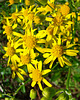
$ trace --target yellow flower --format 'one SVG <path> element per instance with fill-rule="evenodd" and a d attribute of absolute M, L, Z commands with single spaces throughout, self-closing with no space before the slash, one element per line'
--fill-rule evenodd
<path fill-rule="evenodd" d="M 9 57 L 8 60 L 8 66 L 11 60 L 11 62 L 14 62 L 12 61 L 17 62 L 15 61 L 20 62 L 20 58 L 17 56 L 17 52 L 18 53 L 22 51 L 24 50 L 22 49 L 17 49 L 19 45 L 19 44 L 16 43 L 18 42 L 12 43 L 14 41 L 10 41 L 7 43 L 7 47 L 4 47 L 4 49 L 6 52 L 3 56 L 3 58 Z"/>
<path fill-rule="evenodd" d="M 29 68 L 29 70 L 28 70 L 30 74 L 29 75 L 31 79 L 32 77 L 32 82 L 31 86 L 34 87 L 36 83 L 37 83 L 41 91 L 42 90 L 43 90 L 41 83 L 42 80 L 48 87 L 51 87 L 52 86 L 46 79 L 41 76 L 44 75 L 50 72 L 51 70 L 50 69 L 42 70 L 42 61 L 40 61 L 36 63 L 35 64 L 34 68 L 32 65 L 28 66 Z"/>
<path fill-rule="evenodd" d="M 26 53 L 30 54 L 33 59 L 36 57 L 36 53 L 34 53 L 34 49 L 36 49 L 41 52 L 42 48 L 38 46 L 38 43 L 45 43 L 46 42 L 45 39 L 41 39 L 41 38 L 36 35 L 38 34 L 34 35 L 34 31 L 37 29 L 31 29 L 31 32 L 28 28 L 25 32 L 25 35 L 19 34 L 20 33 L 16 34 L 16 33 L 13 35 L 20 37 L 21 37 L 17 42 L 24 47 L 22 48 L 26 50 Z M 43 52 L 43 51 L 42 50 L 42 52 Z"/>
<path fill-rule="evenodd" d="M 64 55 L 66 54 L 66 55 L 68 55 L 68 56 L 76 56 L 79 51 L 78 50 L 67 49 L 75 45 L 74 44 L 68 44 L 69 45 L 63 46 L 61 45 L 61 39 L 60 34 L 58 39 L 55 39 L 53 37 L 54 43 L 52 43 L 53 47 L 49 49 L 49 48 L 44 48 L 44 52 L 48 52 L 43 54 L 43 57 L 48 59 L 45 59 L 44 64 L 48 64 L 50 62 L 50 65 L 49 68 L 51 68 L 55 60 L 56 60 L 57 57 L 59 62 L 62 68 L 63 67 L 65 63 L 66 65 L 68 65 L 68 66 L 72 66 L 71 62 Z M 49 52 L 49 53 L 48 53 Z"/>
<path fill-rule="evenodd" d="M 7 36 L 7 39 L 10 39 L 11 38 L 14 31 L 13 31 L 17 26 L 17 24 L 14 24 L 13 27 L 8 18 L 6 19 L 7 21 L 6 25 L 3 25 L 3 29 L 5 29 L 3 33 L 4 34 L 8 35 Z"/>
<path fill-rule="evenodd" d="M 6 18 L 10 19 L 10 21 L 13 25 L 13 23 L 17 23 L 17 21 L 20 25 L 21 21 L 22 17 L 21 18 L 20 11 L 19 13 L 16 5 L 16 11 L 13 13 L 9 15 L 11 16 Z"/>
<path fill-rule="evenodd" d="M 23 69 L 19 68 L 19 66 L 17 65 L 17 63 L 14 63 L 14 62 L 12 64 L 10 64 L 10 67 L 12 71 L 12 78 L 14 79 L 15 77 L 16 73 L 17 75 L 21 80 L 24 80 L 24 79 L 22 75 L 27 75 L 26 72 Z M 21 74 L 22 74 L 22 75 Z"/>
<path fill-rule="evenodd" d="M 34 61 L 33 58 L 34 60 L 37 55 L 38 57 L 38 53 L 35 53 L 32 55 L 28 53 L 27 54 L 27 50 L 24 50 L 23 53 L 20 53 L 20 61 L 18 66 L 20 66 L 27 65 L 28 67 L 28 63 L 29 64 Z"/>

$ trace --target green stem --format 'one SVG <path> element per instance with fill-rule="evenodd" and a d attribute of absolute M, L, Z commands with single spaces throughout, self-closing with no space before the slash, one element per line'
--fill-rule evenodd
<path fill-rule="evenodd" d="M 53 68 L 50 70 L 52 70 L 56 67 L 58 66 L 59 62 L 57 62 Z"/>
<path fill-rule="evenodd" d="M 67 80 L 66 85 L 66 89 L 69 90 L 69 84 L 71 72 L 71 68 L 69 68 Z"/>
<path fill-rule="evenodd" d="M 24 85 L 30 81 L 32 80 L 30 79 L 29 79 L 23 84 L 15 91 L 14 96 L 18 93 L 18 92 Z"/>

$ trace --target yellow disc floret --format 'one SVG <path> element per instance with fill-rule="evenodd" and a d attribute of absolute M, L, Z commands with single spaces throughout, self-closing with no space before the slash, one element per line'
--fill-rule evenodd
<path fill-rule="evenodd" d="M 57 57 L 61 57 L 63 53 L 63 47 L 58 45 L 54 45 L 56 46 L 53 46 L 52 51 L 52 55 Z"/>
<path fill-rule="evenodd" d="M 27 53 L 27 55 L 21 55 L 21 60 L 23 64 L 28 64 L 30 61 L 30 57 Z"/>
<path fill-rule="evenodd" d="M 61 15 L 57 15 L 54 19 L 54 24 L 59 26 L 60 25 L 63 23 L 63 19 Z"/>
<path fill-rule="evenodd" d="M 32 36 L 26 36 L 26 34 L 23 38 L 24 43 L 25 41 L 25 46 L 30 49 L 33 49 L 36 45 L 36 38 Z"/>
<path fill-rule="evenodd" d="M 15 52 L 15 49 L 12 47 L 8 47 L 6 54 L 9 56 L 13 56 Z"/>
<path fill-rule="evenodd" d="M 40 82 L 42 79 L 41 75 L 42 77 L 41 73 L 38 69 L 34 69 L 34 72 L 33 70 L 32 75 L 33 81 L 38 82 Z"/>
<path fill-rule="evenodd" d="M 10 26 L 5 26 L 5 31 L 6 35 L 10 35 L 12 32 L 12 27 Z"/>

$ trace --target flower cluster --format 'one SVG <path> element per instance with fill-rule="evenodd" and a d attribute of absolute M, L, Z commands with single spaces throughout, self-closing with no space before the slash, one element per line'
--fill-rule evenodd
<path fill-rule="evenodd" d="M 32 82 L 31 86 L 34 87 L 36 83 L 39 85 L 40 90 L 43 90 L 41 83 L 42 80 L 47 86 L 51 87 L 52 85 L 45 79 L 43 75 L 47 74 L 47 73 L 51 72 L 51 68 L 53 67 L 53 62 L 55 65 L 55 60 L 58 61 L 61 67 L 65 66 L 65 64 L 69 66 L 72 66 L 72 63 L 68 60 L 69 56 L 76 56 L 79 51 L 72 48 L 73 47 L 76 45 L 76 39 L 73 38 L 73 32 L 75 23 L 76 15 L 75 13 L 70 11 L 69 3 L 67 2 L 64 4 L 55 4 L 55 0 L 25 0 L 25 6 L 22 7 L 20 11 L 16 5 L 16 11 L 8 16 L 4 16 L 5 22 L 3 26 L 4 32 L 2 33 L 6 35 L 8 40 L 7 45 L 4 49 L 6 52 L 3 57 L 4 58 L 8 57 L 8 61 L 7 66 L 11 66 L 10 67 L 12 71 L 12 78 L 15 78 L 16 73 L 20 79 L 23 80 L 25 80 L 24 79 L 23 75 L 27 76 L 29 73 L 29 77 L 32 78 Z M 9 6 L 11 6 L 15 3 L 14 0 L 9 0 Z M 28 73 L 26 73 L 23 69 L 23 65 L 26 65 L 27 67 Z M 39 60 L 40 56 L 41 54 L 44 60 Z M 47 70 L 46 65 L 47 63 L 49 66 L 49 68 Z M 21 0 L 19 1 L 21 4 Z M 79 20 L 80 19 L 79 16 L 78 19 Z M 39 3 L 40 5 L 37 4 Z"/>

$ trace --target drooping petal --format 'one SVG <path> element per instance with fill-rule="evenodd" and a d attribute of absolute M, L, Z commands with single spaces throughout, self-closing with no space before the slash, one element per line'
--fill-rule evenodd
<path fill-rule="evenodd" d="M 72 66 L 71 62 L 64 56 L 63 57 L 64 63 L 69 66 Z"/>
<path fill-rule="evenodd" d="M 44 64 L 48 64 L 53 58 L 53 56 L 48 57 L 45 61 L 44 59 Z"/>
<path fill-rule="evenodd" d="M 52 71 L 50 69 L 46 69 L 42 71 L 42 75 L 44 75 Z"/>
<path fill-rule="evenodd" d="M 26 75 L 27 75 L 25 71 L 23 69 L 19 68 L 18 67 L 18 70 L 21 74 Z"/>
<path fill-rule="evenodd" d="M 49 87 L 53 87 L 52 86 L 44 77 L 42 81 Z"/>
<path fill-rule="evenodd" d="M 34 87 L 36 83 L 34 80 L 31 84 L 32 87 Z"/>
<path fill-rule="evenodd" d="M 41 72 L 42 70 L 42 61 L 39 61 L 38 64 L 38 68 Z"/>
<path fill-rule="evenodd" d="M 15 72 L 13 71 L 12 76 L 13 80 L 15 77 Z"/>
<path fill-rule="evenodd" d="M 58 57 L 58 60 L 62 68 L 64 65 L 64 61 L 62 57 Z"/>
<path fill-rule="evenodd" d="M 40 82 L 38 82 L 38 87 L 39 85 L 40 90 L 43 90 L 42 86 Z"/>
<path fill-rule="evenodd" d="M 23 76 L 18 72 L 16 72 L 16 73 L 21 80 L 24 80 Z"/>

